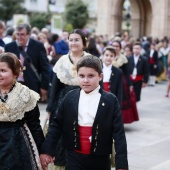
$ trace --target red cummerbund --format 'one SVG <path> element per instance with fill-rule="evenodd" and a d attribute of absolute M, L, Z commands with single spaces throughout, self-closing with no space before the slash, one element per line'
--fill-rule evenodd
<path fill-rule="evenodd" d="M 131 75 L 130 77 L 131 81 L 142 81 L 143 80 L 143 76 L 141 75 L 136 75 L 136 78 L 134 80 Z"/>
<path fill-rule="evenodd" d="M 110 92 L 110 83 L 108 82 L 103 82 L 103 87 L 105 91 Z"/>
<path fill-rule="evenodd" d="M 152 64 L 156 64 L 156 62 L 157 61 L 153 60 L 154 59 L 150 57 L 149 59 L 149 63 Z"/>
<path fill-rule="evenodd" d="M 89 139 L 92 135 L 92 127 L 82 126 L 80 126 L 78 127 L 80 139 L 80 148 L 82 149 L 78 150 L 74 150 L 77 152 L 84 154 L 90 154 L 91 146 L 91 140 Z"/>

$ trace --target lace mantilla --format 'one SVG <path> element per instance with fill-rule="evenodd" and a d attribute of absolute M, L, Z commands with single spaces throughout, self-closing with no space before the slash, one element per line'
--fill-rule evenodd
<path fill-rule="evenodd" d="M 37 102 L 40 98 L 39 94 L 31 90 L 27 87 L 17 82 L 16 83 L 13 89 L 9 94 L 8 92 L 8 98 L 5 103 L 1 101 L 0 102 L 0 121 L 10 122 L 14 122 L 19 119 L 21 119 L 23 118 L 25 113 L 34 109 L 37 103 Z"/>
<path fill-rule="evenodd" d="M 77 75 L 76 66 L 72 63 L 71 62 L 69 58 L 68 53 L 67 55 L 63 55 L 57 62 L 53 69 L 53 70 L 56 74 L 59 80 L 63 83 L 67 85 L 69 85 L 78 86 L 79 84 L 77 79 Z M 83 56 L 89 55 L 89 53 L 84 52 L 84 55 Z"/>
<path fill-rule="evenodd" d="M 37 170 L 43 170 L 41 164 L 40 160 L 39 155 L 36 144 L 31 133 L 29 128 L 28 128 L 27 124 L 24 124 L 24 126 L 28 136 L 31 143 L 31 145 L 33 152 L 35 156 L 36 165 L 34 165 L 34 169 Z M 30 157 L 34 157 L 31 152 L 30 150 Z M 25 140 L 27 140 L 27 136 L 23 136 L 25 137 Z M 30 147 L 29 143 L 28 145 L 27 143 L 28 149 Z M 34 160 L 33 158 L 32 163 L 33 165 Z M 35 167 L 38 166 L 38 169 Z M 24 132 L 23 134 L 25 135 Z"/>
<path fill-rule="evenodd" d="M 122 54 L 120 54 L 117 59 L 117 60 L 112 62 L 113 65 L 118 68 L 122 66 L 124 64 L 128 63 L 128 61 L 126 57 Z"/>

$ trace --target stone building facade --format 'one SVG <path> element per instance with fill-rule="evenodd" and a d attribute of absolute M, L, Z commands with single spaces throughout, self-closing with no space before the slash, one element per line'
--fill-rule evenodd
<path fill-rule="evenodd" d="M 165 36 L 166 36 L 170 37 L 170 0 L 130 0 L 131 6 L 131 35 L 135 37 L 144 36 L 149 36 L 161 38 Z M 117 32 L 121 30 L 122 14 L 122 8 L 124 1 L 125 0 L 98 0 L 97 19 L 97 27 L 96 32 L 99 34 L 106 34 L 113 35 Z"/>

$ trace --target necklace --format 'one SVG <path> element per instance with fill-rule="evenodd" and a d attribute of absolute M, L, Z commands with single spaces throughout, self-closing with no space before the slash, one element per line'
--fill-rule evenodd
<path fill-rule="evenodd" d="M 6 101 L 8 98 L 8 93 L 9 93 L 11 92 L 15 85 L 16 84 L 12 85 L 11 90 L 10 88 L 9 92 L 6 91 L 4 93 L 3 91 L 3 95 L 4 96 L 0 95 L 0 99 L 2 102 L 6 102 Z"/>
<path fill-rule="evenodd" d="M 75 65 L 76 65 L 80 58 L 83 57 L 84 53 L 83 51 L 81 57 L 75 57 L 71 56 L 71 54 L 69 54 L 69 58 L 72 64 Z M 75 61 L 74 57 L 75 58 L 77 59 Z"/>
<path fill-rule="evenodd" d="M 6 95 L 7 93 L 7 91 L 3 92 L 3 95 Z"/>

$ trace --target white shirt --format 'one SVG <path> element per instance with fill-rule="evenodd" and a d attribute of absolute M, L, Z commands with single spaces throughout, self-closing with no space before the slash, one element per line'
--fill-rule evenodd
<path fill-rule="evenodd" d="M 133 59 L 134 57 L 134 63 L 136 67 L 139 57 L 140 56 L 135 56 L 134 54 Z"/>
<path fill-rule="evenodd" d="M 99 85 L 96 89 L 89 93 L 88 94 L 83 91 L 85 90 L 81 90 L 80 95 L 78 109 L 78 124 L 81 126 L 88 126 L 92 127 L 97 111 L 101 95 L 99 92 L 100 87 Z"/>
<path fill-rule="evenodd" d="M 170 50 L 169 47 L 165 48 L 162 47 L 160 50 L 161 53 L 163 53 L 161 54 L 165 56 L 166 54 L 167 56 Z"/>
<path fill-rule="evenodd" d="M 135 64 L 132 74 L 132 78 L 135 79 L 137 74 L 137 70 L 136 66 L 139 58 L 139 56 L 134 56 L 136 55 L 133 56 L 134 60 L 134 64 Z"/>
<path fill-rule="evenodd" d="M 12 42 L 12 36 L 7 36 L 3 38 L 4 43 L 7 44 L 11 42 Z"/>
<path fill-rule="evenodd" d="M 155 50 L 151 49 L 150 54 L 150 58 L 154 57 L 153 56 L 154 51 Z"/>
<path fill-rule="evenodd" d="M 103 82 L 109 82 L 110 80 L 110 76 L 112 71 L 111 68 L 112 68 L 112 64 L 108 66 L 106 66 L 103 62 Z"/>

